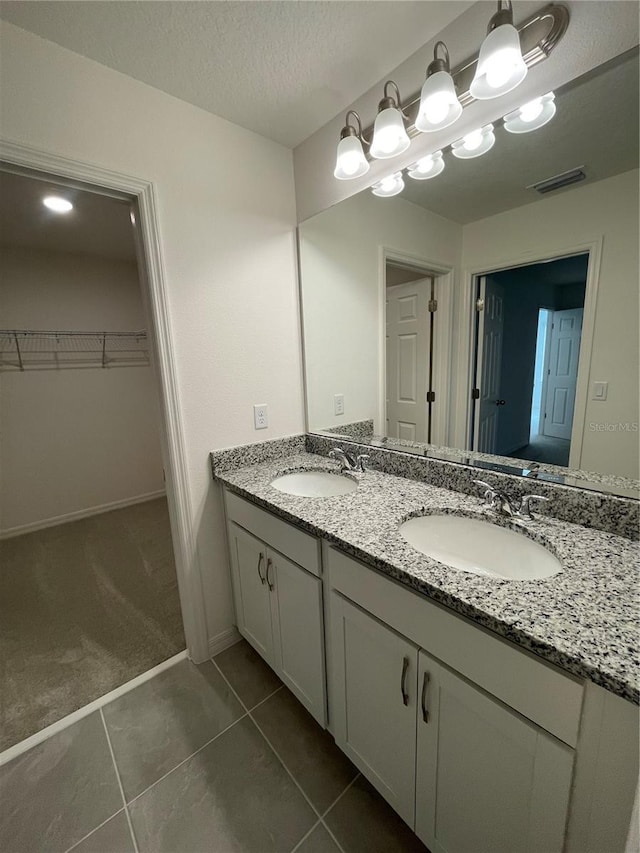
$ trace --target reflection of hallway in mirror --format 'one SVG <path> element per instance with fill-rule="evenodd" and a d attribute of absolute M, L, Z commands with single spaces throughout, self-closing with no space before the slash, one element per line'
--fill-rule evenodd
<path fill-rule="evenodd" d="M 475 420 L 474 450 L 555 465 L 568 466 L 570 452 L 581 338 L 588 255 L 583 254 L 494 272 L 479 279 L 480 308 L 478 318 L 476 385 L 478 392 Z M 496 349 L 491 296 L 500 291 L 500 345 Z"/>

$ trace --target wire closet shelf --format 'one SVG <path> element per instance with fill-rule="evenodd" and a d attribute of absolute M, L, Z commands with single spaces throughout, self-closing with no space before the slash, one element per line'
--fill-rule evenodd
<path fill-rule="evenodd" d="M 0 370 L 52 369 L 149 365 L 148 339 L 146 330 L 131 332 L 0 330 Z"/>

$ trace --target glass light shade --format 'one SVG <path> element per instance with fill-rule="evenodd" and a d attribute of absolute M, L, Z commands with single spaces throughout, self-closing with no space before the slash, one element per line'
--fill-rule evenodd
<path fill-rule="evenodd" d="M 49 209 L 58 213 L 67 213 L 73 209 L 73 204 L 66 199 L 56 196 L 48 196 L 43 199 L 43 204 Z"/>
<path fill-rule="evenodd" d="M 334 177 L 340 180 L 347 180 L 357 178 L 367 173 L 370 167 L 364 153 L 361 141 L 357 136 L 349 135 L 340 140 L 337 149 L 336 165 L 334 171 Z"/>
<path fill-rule="evenodd" d="M 373 137 L 370 149 L 371 156 L 377 159 L 387 159 L 395 156 L 405 151 L 410 146 L 410 140 L 406 132 L 402 116 L 398 109 L 391 106 L 379 112 L 375 120 Z"/>
<path fill-rule="evenodd" d="M 419 110 L 415 122 L 415 127 L 422 132 L 429 132 L 442 129 L 452 124 L 459 118 L 463 109 L 457 97 L 453 80 L 450 74 L 445 71 L 439 71 L 427 77 L 422 88 Z"/>
<path fill-rule="evenodd" d="M 442 150 L 438 150 L 432 154 L 420 159 L 417 163 L 410 167 L 408 173 L 411 178 L 417 180 L 427 180 L 433 178 L 442 173 L 445 167 Z"/>
<path fill-rule="evenodd" d="M 471 132 L 461 139 L 452 144 L 452 154 L 459 159 L 471 159 L 482 155 L 490 150 L 493 146 L 495 142 L 495 136 L 493 132 L 493 125 L 490 124 Z"/>
<path fill-rule="evenodd" d="M 512 133 L 526 133 L 540 128 L 548 123 L 554 116 L 556 112 L 555 98 L 554 93 L 550 92 L 539 98 L 532 100 L 504 117 L 504 125 L 506 130 Z"/>
<path fill-rule="evenodd" d="M 385 198 L 394 196 L 402 192 L 405 186 L 401 172 L 397 172 L 372 185 L 371 190 L 374 195 Z"/>
<path fill-rule="evenodd" d="M 475 99 L 484 100 L 498 97 L 515 89 L 524 79 L 527 73 L 527 67 L 522 57 L 518 32 L 512 24 L 505 23 L 489 32 L 481 47 L 476 72 L 469 91 Z"/>

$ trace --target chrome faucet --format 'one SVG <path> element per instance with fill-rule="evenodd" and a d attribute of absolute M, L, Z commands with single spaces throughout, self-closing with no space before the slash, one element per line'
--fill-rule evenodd
<path fill-rule="evenodd" d="M 357 457 L 347 451 L 341 449 L 336 447 L 329 452 L 329 456 L 336 459 L 341 464 L 341 473 L 352 471 L 365 472 L 365 464 L 369 457 L 367 454 L 359 454 Z"/>
<path fill-rule="evenodd" d="M 512 498 L 500 490 L 493 487 L 484 481 L 474 480 L 473 482 L 480 486 L 483 490 L 483 497 L 485 502 L 485 506 L 494 510 L 498 515 L 533 520 L 534 517 L 531 511 L 531 504 L 534 500 L 546 502 L 550 499 L 543 496 L 531 494 L 526 495 L 519 499 Z"/>

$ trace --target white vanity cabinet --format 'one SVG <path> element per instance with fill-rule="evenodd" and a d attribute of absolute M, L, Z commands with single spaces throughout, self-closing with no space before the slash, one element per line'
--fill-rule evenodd
<path fill-rule="evenodd" d="M 322 581 L 320 576 L 319 545 L 317 540 L 233 494 L 226 493 L 227 525 L 236 617 L 238 630 L 273 669 L 299 700 L 324 728 L 326 724 L 326 704 Z M 298 562 L 282 554 L 283 549 L 290 553 Z"/>
<path fill-rule="evenodd" d="M 521 673 L 505 658 L 508 679 L 514 680 L 514 701 L 527 705 L 528 681 L 533 676 L 532 690 L 549 691 L 566 679 L 564 698 L 570 701 L 565 713 L 553 714 L 553 707 L 529 703 L 531 718 L 513 708 L 424 650 L 433 631 L 440 637 L 438 653 L 465 654 L 464 641 L 449 632 L 455 625 L 437 624 L 435 608 L 335 550 L 327 548 L 332 588 L 330 600 L 331 644 L 331 674 L 330 715 L 336 742 L 434 853 L 561 853 L 564 845 L 582 693 L 581 684 L 523 655 Z M 480 658 L 493 657 L 493 665 L 500 665 L 501 641 L 475 628 Z M 565 743 L 533 721 L 538 717 L 546 719 L 572 743 Z M 355 592 L 363 579 L 359 572 L 368 571 L 368 585 L 360 586 L 363 608 L 344 595 Z M 409 602 L 418 600 L 424 607 L 414 633 Z M 471 674 L 483 674 L 469 647 L 468 664 Z M 407 625 L 411 638 L 382 620 L 386 613 L 390 621 Z M 526 671 L 531 664 L 543 672 Z M 446 619 L 457 620 L 453 614 L 444 613 Z"/>

